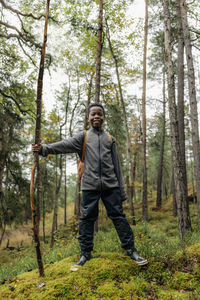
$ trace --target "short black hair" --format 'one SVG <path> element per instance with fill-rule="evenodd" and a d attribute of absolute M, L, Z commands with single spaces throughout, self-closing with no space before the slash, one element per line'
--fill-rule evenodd
<path fill-rule="evenodd" d="M 103 105 L 100 103 L 92 103 L 94 104 L 90 104 L 88 108 L 88 114 L 89 116 L 90 110 L 92 107 L 100 107 L 103 111 L 104 117 L 105 115 L 105 111 Z"/>

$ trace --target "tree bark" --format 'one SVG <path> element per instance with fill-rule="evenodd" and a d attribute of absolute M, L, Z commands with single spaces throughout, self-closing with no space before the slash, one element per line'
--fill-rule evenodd
<path fill-rule="evenodd" d="M 181 17 L 181 13 L 179 4 L 179 0 L 177 0 L 177 12 L 178 20 L 177 18 L 178 36 L 178 107 L 177 111 L 178 121 L 179 135 L 179 139 L 181 155 L 181 159 L 182 165 L 181 165 L 183 172 L 183 179 L 185 183 L 185 190 L 184 195 L 185 193 L 185 202 L 186 200 L 185 207 L 186 211 L 184 212 L 186 220 L 185 220 L 187 224 L 186 228 L 191 229 L 191 224 L 189 208 L 188 194 L 187 177 L 186 163 L 185 146 L 185 125 L 184 118 L 185 120 L 184 105 L 184 40 L 182 26 Z"/>
<path fill-rule="evenodd" d="M 142 153 L 143 161 L 143 193 L 142 208 L 142 212 L 143 220 L 147 222 L 148 220 L 148 210 L 147 189 L 147 176 L 146 155 L 146 84 L 147 76 L 146 72 L 147 60 L 147 51 L 148 31 L 148 0 L 145 0 L 145 14 L 144 35 L 144 42 L 143 63 L 143 83 L 142 104 L 142 133 L 143 149 Z"/>
<path fill-rule="evenodd" d="M 64 194 L 64 223 L 66 226 L 67 222 L 67 171 L 66 173 L 67 169 L 67 159 L 65 155 L 65 179 Z"/>
<path fill-rule="evenodd" d="M 124 99 L 123 94 L 120 77 L 119 72 L 118 64 L 118 60 L 116 55 L 114 52 L 111 41 L 110 37 L 109 28 L 107 20 L 106 19 L 106 24 L 107 32 L 106 36 L 108 41 L 110 50 L 115 64 L 115 68 L 117 77 L 119 92 L 119 96 L 123 112 L 124 122 L 126 134 L 126 178 L 127 190 L 128 198 L 130 206 L 131 213 L 131 217 L 134 218 L 134 214 L 133 203 L 131 198 L 130 183 L 130 167 L 131 163 L 130 150 L 130 146 L 131 144 L 129 130 L 128 125 L 127 114 Z"/>
<path fill-rule="evenodd" d="M 40 63 L 37 86 L 37 116 L 36 120 L 35 139 L 35 144 L 39 144 L 41 142 L 40 140 L 41 122 L 42 102 L 41 104 L 42 96 L 43 85 L 44 63 L 46 46 L 47 38 L 47 26 L 48 22 L 49 10 L 50 0 L 47 0 L 46 5 L 46 11 L 45 22 L 44 35 Z M 40 248 L 40 244 L 37 226 L 37 218 L 34 200 L 34 187 L 35 171 L 38 165 L 39 161 L 39 157 L 37 153 L 34 156 L 34 164 L 32 170 L 31 177 L 30 194 L 30 198 L 32 213 L 33 228 L 35 245 L 36 249 L 37 260 L 39 269 L 39 273 L 41 277 L 44 276 L 44 271 L 42 257 Z"/>
<path fill-rule="evenodd" d="M 59 162 L 59 175 L 58 177 L 57 170 L 57 155 L 56 158 L 56 190 L 55 197 L 54 210 L 52 226 L 51 236 L 51 240 L 50 247 L 52 248 L 54 244 L 55 240 L 54 236 L 55 234 L 55 230 L 57 230 L 58 226 L 58 222 L 57 218 L 58 212 L 58 204 L 59 192 L 61 187 L 62 177 L 62 155 L 60 155 Z M 61 134 L 60 135 L 61 137 Z"/>
<path fill-rule="evenodd" d="M 45 160 L 44 169 L 44 182 L 45 180 L 43 187 L 44 187 L 43 191 L 42 202 L 42 209 L 43 217 L 42 221 L 43 219 L 42 225 L 43 223 L 42 229 L 43 227 L 43 240 L 45 244 L 46 242 L 45 226 L 46 216 L 45 198 L 46 187 L 47 181 L 47 171 L 46 162 Z"/>
<path fill-rule="evenodd" d="M 95 73 L 93 72 L 92 71 L 88 87 L 87 100 L 86 106 L 85 108 L 85 112 L 84 127 L 85 130 L 88 130 L 88 108 L 90 104 L 91 100 L 92 88 L 93 82 L 93 78 Z"/>
<path fill-rule="evenodd" d="M 177 206 L 176 195 L 175 186 L 174 177 L 174 173 L 172 169 L 172 173 L 171 186 L 171 190 L 173 198 L 173 216 L 176 217 L 177 217 Z M 172 163 L 173 165 L 173 162 Z"/>
<path fill-rule="evenodd" d="M 175 89 L 174 74 L 172 58 L 171 35 L 171 27 L 169 5 L 168 0 L 163 0 L 164 15 L 165 35 L 165 45 L 167 62 L 168 76 L 168 99 L 170 120 L 171 138 L 172 154 L 174 174 L 174 178 L 176 190 L 177 210 L 178 215 L 179 231 L 181 238 L 183 238 L 188 229 L 187 215 L 185 214 L 186 210 L 187 195 L 185 195 L 185 184 L 184 180 L 183 171 L 181 167 L 182 163 L 181 158 L 181 154 L 179 140 L 179 135 L 177 115 L 177 109 L 175 99 Z"/>
<path fill-rule="evenodd" d="M 133 202 L 133 198 L 135 197 L 135 186 L 136 168 L 137 164 L 138 150 L 138 139 L 139 137 L 137 132 L 135 128 L 136 133 L 135 134 L 135 146 L 133 156 L 133 162 L 131 162 L 131 186 L 130 190 L 131 200 L 132 206 L 130 203 L 130 207 L 132 219 L 132 225 L 136 225 L 135 214 Z"/>
<path fill-rule="evenodd" d="M 165 136 L 166 118 L 166 108 L 165 89 L 165 70 L 163 70 L 163 117 L 162 134 L 161 141 L 160 156 L 158 169 L 157 180 L 157 193 L 156 206 L 159 210 L 161 208 L 162 204 L 162 190 L 163 172 L 163 166 L 164 154 L 165 140 Z"/>
<path fill-rule="evenodd" d="M 99 15 L 98 24 L 97 43 L 97 49 L 96 68 L 96 73 L 95 92 L 95 102 L 99 103 L 100 101 L 100 89 L 101 71 L 101 64 L 102 48 L 103 44 L 102 43 L 103 22 L 103 0 L 99 0 Z"/>
<path fill-rule="evenodd" d="M 192 143 L 193 147 L 194 165 L 195 178 L 196 182 L 196 186 L 198 214 L 198 228 L 200 232 L 200 150 L 199 133 L 198 114 L 196 94 L 195 77 L 192 52 L 191 41 L 188 23 L 187 16 L 186 0 L 180 0 L 180 7 L 183 33 L 186 52 L 186 56 L 188 72 L 189 97 L 190 101 L 190 116 L 192 131 Z"/>

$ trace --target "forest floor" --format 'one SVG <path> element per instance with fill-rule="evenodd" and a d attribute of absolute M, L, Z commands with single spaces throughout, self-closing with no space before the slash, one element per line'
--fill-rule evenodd
<path fill-rule="evenodd" d="M 49 244 L 41 242 L 44 265 L 45 277 L 41 278 L 38 274 L 34 245 L 25 241 L 23 247 L 18 251 L 0 250 L 0 299 L 99 299 L 103 300 L 112 299 L 152 299 L 195 299 L 200 300 L 200 236 L 197 230 L 197 211 L 196 204 L 191 203 L 190 208 L 193 231 L 186 236 L 184 240 L 180 240 L 177 225 L 177 219 L 172 215 L 171 201 L 166 201 L 161 210 L 156 211 L 152 200 L 149 207 L 149 223 L 141 222 L 141 203 L 135 204 L 135 210 L 137 225 L 132 227 L 134 231 L 137 249 L 140 254 L 149 260 L 148 266 L 140 267 L 126 255 L 121 248 L 117 235 L 110 221 L 105 215 L 105 211 L 100 205 L 99 230 L 95 236 L 93 258 L 83 266 L 72 272 L 73 267 L 79 256 L 79 248 L 77 238 L 77 231 L 78 227 L 76 219 L 72 217 L 68 222 L 67 227 L 61 224 L 56 234 L 56 242 L 53 248 L 49 249 Z M 124 209 L 130 223 L 129 208 L 125 203 Z"/>

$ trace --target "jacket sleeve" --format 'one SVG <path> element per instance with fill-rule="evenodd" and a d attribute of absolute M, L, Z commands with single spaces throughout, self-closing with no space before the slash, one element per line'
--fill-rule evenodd
<path fill-rule="evenodd" d="M 72 137 L 70 137 L 61 141 L 55 143 L 49 144 L 42 144 L 42 149 L 40 153 L 39 154 L 45 157 L 49 155 L 47 154 L 59 154 L 74 153 L 78 153 L 80 157 L 82 150 L 83 143 L 84 141 L 85 131 L 81 131 L 83 132 L 78 133 Z"/>
<path fill-rule="evenodd" d="M 117 150 L 116 143 L 113 137 L 112 138 L 112 146 L 111 150 L 113 162 L 115 171 L 118 181 L 121 194 L 121 200 L 123 201 L 127 200 L 127 195 L 125 191 L 125 188 L 122 174 L 120 160 L 119 161 L 119 156 Z"/>

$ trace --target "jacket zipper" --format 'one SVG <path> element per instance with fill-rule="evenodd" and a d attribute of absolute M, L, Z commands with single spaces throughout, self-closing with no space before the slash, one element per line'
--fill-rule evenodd
<path fill-rule="evenodd" d="M 100 183 L 100 190 L 102 190 L 102 175 L 101 160 L 101 150 L 100 137 L 100 133 L 98 133 L 99 143 L 99 169 Z"/>

